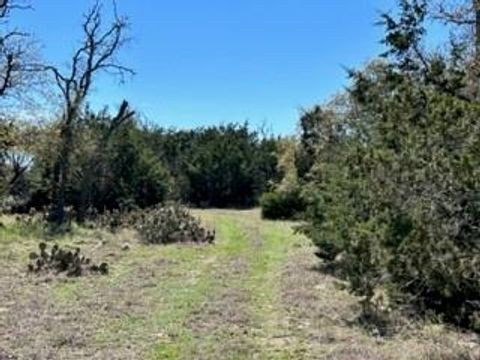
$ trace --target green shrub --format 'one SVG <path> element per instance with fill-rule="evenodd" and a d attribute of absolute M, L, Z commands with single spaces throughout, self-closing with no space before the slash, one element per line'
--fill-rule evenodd
<path fill-rule="evenodd" d="M 366 90 L 362 87 L 362 96 L 372 99 L 366 104 L 355 98 L 363 118 L 338 116 L 349 133 L 334 135 L 335 123 L 322 123 L 320 129 L 330 135 L 316 145 L 322 149 L 316 158 L 310 175 L 310 181 L 304 192 L 308 203 L 304 231 L 318 247 L 318 255 L 330 262 L 342 253 L 341 273 L 349 280 L 352 292 L 363 297 L 366 310 L 376 287 L 388 288 L 393 301 L 410 302 L 422 313 L 433 310 L 444 319 L 468 328 L 479 330 L 480 306 L 480 255 L 478 251 L 478 240 L 480 236 L 480 182 L 478 174 L 480 164 L 478 119 L 480 115 L 480 105 L 433 91 L 420 83 L 405 79 L 389 93 L 389 84 L 382 83 L 382 77 L 388 69 L 377 68 L 367 75 L 376 80 Z"/>
<path fill-rule="evenodd" d="M 442 315 L 444 319 L 480 332 L 480 255 L 477 247 L 474 243 L 480 236 L 478 225 L 480 210 L 480 203 L 474 194 L 467 195 L 468 200 L 463 202 L 466 198 L 457 192 L 450 193 L 444 188 L 443 197 L 424 204 L 425 199 L 418 199 L 417 209 L 412 209 L 411 214 L 412 218 L 410 231 L 406 233 L 401 242 L 394 245 L 390 250 L 392 254 L 388 266 L 389 272 L 397 289 L 408 294 L 403 296 L 418 306 L 423 311 L 431 309 Z"/>
<path fill-rule="evenodd" d="M 73 251 L 61 249 L 58 245 L 54 245 L 49 252 L 45 243 L 39 243 L 39 253 L 31 252 L 30 257 L 31 261 L 28 266 L 28 271 L 34 273 L 49 272 L 51 271 L 57 274 L 65 273 L 69 277 L 79 277 L 86 271 L 102 274 L 108 274 L 108 264 L 104 263 L 98 265 L 92 264 L 90 259 L 80 254 L 80 249 L 76 249 Z"/>
<path fill-rule="evenodd" d="M 298 190 L 290 191 L 281 191 L 277 190 L 277 191 L 270 192 L 263 194 L 260 200 L 260 204 L 263 218 L 268 219 L 277 220 L 298 219 L 305 208 L 305 205 Z"/>
<path fill-rule="evenodd" d="M 148 210 L 136 213 L 134 222 L 143 242 L 150 244 L 160 244 L 183 243 L 193 242 L 194 243 L 213 243 L 215 236 L 215 232 L 208 230 L 201 226 L 200 222 L 190 214 L 187 209 L 179 205 L 172 205 L 163 207 L 158 207 Z"/>

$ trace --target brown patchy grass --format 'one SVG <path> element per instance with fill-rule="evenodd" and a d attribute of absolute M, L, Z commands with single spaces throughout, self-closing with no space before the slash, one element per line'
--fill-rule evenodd
<path fill-rule="evenodd" d="M 215 245 L 149 246 L 140 244 L 134 232 L 126 231 L 115 234 L 77 228 L 72 235 L 55 239 L 64 246 L 78 246 L 96 262 L 107 261 L 111 266 L 111 274 L 105 277 L 90 275 L 77 279 L 58 278 L 52 275 L 33 276 L 26 273 L 28 253 L 36 249 L 39 239 L 19 231 L 11 218 L 2 220 L 5 226 L 0 232 L 0 359 L 287 359 L 390 360 L 423 359 L 435 360 L 480 359 L 479 337 L 440 325 L 402 319 L 403 328 L 397 329 L 392 337 L 384 338 L 372 335 L 353 323 L 359 312 L 356 299 L 342 289 L 338 279 L 316 270 L 317 262 L 308 240 L 293 234 L 290 223 L 262 221 L 258 211 L 194 211 L 206 224 L 217 229 L 218 238 Z M 129 244 L 129 250 L 123 250 L 125 242 Z"/>
<path fill-rule="evenodd" d="M 301 339 L 303 359 L 354 360 L 380 359 L 391 360 L 407 360 L 414 359 L 435 360 L 480 359 L 480 345 L 478 336 L 461 332 L 443 325 L 436 325 L 425 322 L 414 322 L 408 319 L 401 319 L 405 327 L 395 330 L 395 336 L 385 338 L 374 336 L 361 327 L 353 325 L 360 311 L 355 298 L 342 289 L 343 285 L 338 279 L 316 270 L 317 259 L 313 254 L 310 246 L 306 245 L 292 252 L 283 272 L 283 294 L 284 302 L 289 314 L 289 328 L 294 337 Z"/>

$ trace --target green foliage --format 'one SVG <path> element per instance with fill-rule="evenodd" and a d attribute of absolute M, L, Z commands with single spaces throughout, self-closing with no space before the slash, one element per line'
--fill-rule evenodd
<path fill-rule="evenodd" d="M 469 81 L 457 81 L 460 73 L 450 60 L 417 52 L 421 47 L 422 23 L 426 13 L 420 1 L 401 1 L 401 17 L 397 20 L 385 16 L 387 28 L 388 61 L 373 62 L 363 70 L 350 72 L 352 84 L 344 97 L 329 104 L 321 111 L 314 109 L 309 118 L 316 121 L 308 126 L 314 130 L 313 162 L 307 175 L 304 196 L 308 204 L 304 231 L 319 248 L 318 255 L 329 262 L 335 260 L 342 273 L 349 281 L 352 292 L 360 296 L 366 312 L 372 311 L 372 299 L 378 287 L 387 288 L 394 300 L 415 304 L 420 311 L 434 310 L 453 323 L 477 330 L 480 311 L 480 255 L 479 250 L 480 180 L 480 125 L 480 104 L 476 98 L 467 98 L 458 85 Z"/>
<path fill-rule="evenodd" d="M 15 216 L 16 229 L 27 236 L 31 236 L 42 237 L 46 236 L 48 232 L 48 228 L 45 214 L 40 212 L 32 211 L 28 214 L 20 215 Z"/>
<path fill-rule="evenodd" d="M 260 204 L 262 211 L 262 217 L 269 219 L 299 219 L 305 208 L 305 203 L 302 197 L 296 164 L 297 158 L 297 144 L 295 139 L 291 138 L 286 138 L 278 141 L 276 150 L 277 158 L 277 171 L 278 175 L 281 179 L 278 183 L 274 183 L 271 191 L 264 193 L 260 199 Z"/>
<path fill-rule="evenodd" d="M 131 216 L 132 213 L 123 212 L 117 209 L 115 209 L 110 211 L 106 211 L 100 214 L 88 212 L 88 218 L 93 222 L 93 227 L 97 227 L 105 229 L 111 232 L 114 232 L 121 228 L 125 226 L 132 225 Z"/>
<path fill-rule="evenodd" d="M 433 91 L 407 79 L 387 93 L 389 83 L 383 83 L 385 67 L 375 68 L 375 79 L 370 86 L 370 92 L 361 94 L 372 98 L 369 102 L 356 102 L 363 109 L 362 118 L 341 117 L 336 121 L 344 121 L 349 130 L 344 136 L 318 144 L 330 155 L 318 157 L 311 173 L 312 180 L 306 189 L 309 206 L 307 217 L 309 221 L 304 230 L 319 247 L 319 255 L 330 260 L 344 253 L 343 270 L 356 293 L 370 299 L 376 286 L 386 279 L 403 293 L 411 294 L 408 299 L 424 308 L 433 308 L 444 314 L 449 319 L 466 326 L 473 326 L 469 319 L 477 318 L 479 309 L 476 299 L 480 296 L 479 256 L 477 249 L 479 237 L 478 224 L 480 205 L 478 198 L 480 158 L 478 151 L 480 132 L 477 119 L 480 115 L 480 105 Z"/>
<path fill-rule="evenodd" d="M 304 179 L 310 171 L 313 165 L 317 150 L 317 144 L 319 140 L 319 135 L 317 126 L 325 115 L 323 109 L 320 107 L 315 107 L 313 110 L 305 112 L 300 119 L 300 140 L 298 149 L 295 153 L 295 163 L 299 179 Z"/>
<path fill-rule="evenodd" d="M 78 221 L 84 221 L 91 214 L 98 214 L 114 210 L 127 211 L 151 207 L 166 200 L 173 200 L 200 207 L 250 207 L 258 204 L 259 197 L 267 189 L 269 181 L 276 178 L 276 140 L 249 130 L 248 125 L 229 125 L 185 131 L 165 130 L 144 126 L 132 118 L 119 123 L 106 112 L 92 113 L 88 109 L 76 128 L 74 141 L 77 145 L 71 154 L 66 195 L 66 205 L 72 207 Z M 44 208 L 51 204 L 53 196 L 52 186 L 56 156 L 52 142 L 56 135 L 56 124 L 43 127 L 42 141 L 34 148 L 33 161 L 26 174 L 27 196 L 24 207 L 16 209 L 27 212 L 31 208 Z"/>
<path fill-rule="evenodd" d="M 280 219 L 294 219 L 299 217 L 305 207 L 298 188 L 297 191 L 286 192 L 282 191 L 268 192 L 262 195 L 260 202 L 262 213 L 262 217 L 266 219 L 271 219 L 275 220 Z"/>
<path fill-rule="evenodd" d="M 27 190 L 27 186 L 25 176 L 27 170 L 30 163 L 30 158 L 27 150 L 31 145 L 34 126 L 29 125 L 18 122 L 8 121 L 0 118 L 0 201 L 6 198 L 8 202 L 19 201 L 23 196 Z"/>
<path fill-rule="evenodd" d="M 108 208 L 121 208 L 138 207 L 143 208 L 155 205 L 166 199 L 169 189 L 170 178 L 167 170 L 162 162 L 146 144 L 142 133 L 133 122 L 124 125 L 110 138 L 107 148 L 110 153 L 106 160 L 107 169 L 103 173 L 110 178 L 102 192 L 101 203 Z M 95 207 L 99 208 L 100 204 Z"/>
<path fill-rule="evenodd" d="M 193 243 L 212 243 L 215 239 L 215 233 L 208 230 L 201 226 L 200 222 L 192 216 L 186 208 L 178 205 L 170 205 L 172 206 L 158 207 L 143 211 L 137 214 L 135 223 L 143 242 L 150 244 Z"/>
<path fill-rule="evenodd" d="M 39 243 L 39 253 L 32 252 L 30 255 L 31 262 L 28 266 L 28 270 L 33 273 L 50 272 L 55 272 L 55 274 L 65 273 L 69 277 L 79 277 L 87 271 L 104 275 L 108 274 L 108 264 L 104 263 L 97 265 L 93 264 L 89 258 L 81 255 L 79 247 L 73 251 L 61 249 L 57 244 L 53 246 L 50 251 L 45 243 Z"/>
<path fill-rule="evenodd" d="M 396 61 L 396 65 L 403 71 L 418 71 L 422 64 L 418 60 L 423 61 L 418 57 L 422 57 L 420 50 L 421 43 L 425 34 L 424 21 L 427 15 L 427 4 L 426 0 L 399 0 L 400 14 L 398 20 L 388 14 L 382 14 L 382 23 L 386 31 L 385 38 L 383 42 L 388 47 L 388 51 L 383 56 L 392 56 Z"/>
<path fill-rule="evenodd" d="M 276 174 L 275 140 L 261 135 L 249 129 L 248 125 L 229 124 L 216 127 L 202 128 L 189 131 L 165 131 L 157 130 L 150 135 L 152 146 L 158 156 L 165 160 L 169 171 L 175 179 L 173 191 L 176 199 L 195 206 L 224 208 L 229 207 L 242 208 L 256 205 L 261 194 L 267 189 L 268 183 Z"/>
<path fill-rule="evenodd" d="M 79 221 L 83 221 L 88 213 L 101 213 L 107 210 L 120 209 L 124 210 L 149 207 L 165 200 L 168 196 L 171 178 L 161 159 L 147 146 L 143 130 L 135 120 L 128 119 L 119 124 L 105 112 L 95 114 L 87 111 L 79 125 L 75 134 L 77 146 L 72 153 L 66 195 L 66 205 L 72 207 Z M 28 174 L 31 195 L 27 207 L 43 208 L 52 203 L 52 191 L 51 187 L 55 155 L 50 150 L 51 144 L 47 142 L 35 153 L 35 160 Z"/>

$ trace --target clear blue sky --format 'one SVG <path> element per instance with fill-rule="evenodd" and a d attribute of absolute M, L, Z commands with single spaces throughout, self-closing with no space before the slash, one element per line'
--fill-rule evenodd
<path fill-rule="evenodd" d="M 149 120 L 167 127 L 191 127 L 231 121 L 249 121 L 253 126 L 266 122 L 275 133 L 285 134 L 295 132 L 299 110 L 325 100 L 342 88 L 346 80 L 342 66 L 357 67 L 381 51 L 381 28 L 374 26 L 380 10 L 394 9 L 394 0 L 145 0 L 117 0 L 120 12 L 128 15 L 132 24 L 131 34 L 132 40 L 122 54 L 123 62 L 136 70 L 137 75 L 123 86 L 105 77 L 100 78 L 89 101 L 96 106 L 106 104 L 115 105 L 125 98 Z M 61 64 L 67 60 L 80 39 L 81 14 L 91 2 L 76 0 L 34 0 L 35 11 L 17 13 L 17 18 L 42 41 L 44 57 L 51 62 Z"/>

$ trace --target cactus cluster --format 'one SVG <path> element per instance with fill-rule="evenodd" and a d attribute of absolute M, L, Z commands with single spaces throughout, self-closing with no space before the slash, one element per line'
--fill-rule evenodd
<path fill-rule="evenodd" d="M 129 224 L 128 217 L 129 219 L 128 213 L 122 212 L 119 210 L 114 210 L 110 211 L 106 211 L 100 214 L 95 214 L 94 219 L 94 226 L 102 228 L 112 232 L 114 232 L 121 227 Z"/>
<path fill-rule="evenodd" d="M 64 273 L 69 277 L 79 277 L 86 271 L 88 271 L 104 275 L 108 274 L 108 263 L 103 263 L 99 265 L 93 264 L 90 259 L 80 254 L 80 249 L 76 249 L 73 251 L 61 249 L 56 243 L 49 251 L 46 243 L 39 243 L 39 253 L 31 252 L 30 257 L 31 261 L 28 266 L 29 272 L 36 273 L 47 271 L 52 271 L 57 274 Z"/>
<path fill-rule="evenodd" d="M 150 244 L 164 244 L 192 242 L 197 243 L 213 243 L 215 239 L 215 231 L 210 231 L 201 226 L 200 222 L 190 214 L 186 208 L 176 204 L 168 206 L 155 208 L 141 212 L 136 217 L 136 227 L 140 235 L 143 242 Z"/>

